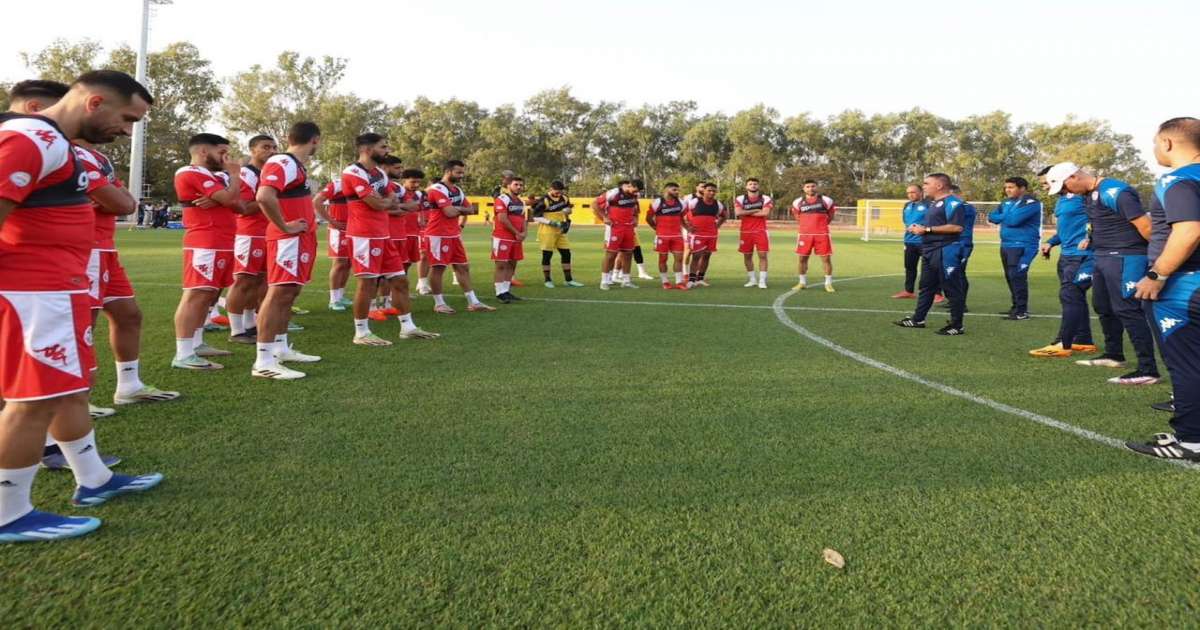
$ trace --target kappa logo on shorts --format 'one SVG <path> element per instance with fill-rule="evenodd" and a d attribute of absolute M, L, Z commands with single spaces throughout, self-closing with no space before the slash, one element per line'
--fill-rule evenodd
<path fill-rule="evenodd" d="M 288 269 L 292 269 L 295 265 L 295 261 L 289 259 L 284 261 L 283 262 L 283 266 Z"/>
<path fill-rule="evenodd" d="M 50 361 L 57 362 L 64 366 L 67 366 L 67 354 L 65 349 L 59 344 L 54 344 L 48 347 L 32 350 L 36 353 L 40 354 L 44 358 Z"/>
<path fill-rule="evenodd" d="M 208 264 L 199 264 L 195 265 L 195 269 L 200 273 L 206 276 L 210 276 L 210 270 Z"/>

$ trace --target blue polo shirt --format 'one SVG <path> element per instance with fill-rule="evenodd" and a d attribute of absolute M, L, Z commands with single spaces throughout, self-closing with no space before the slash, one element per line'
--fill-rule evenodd
<path fill-rule="evenodd" d="M 925 226 L 934 227 L 952 224 L 965 227 L 964 210 L 964 203 L 961 198 L 951 195 L 940 200 L 930 201 L 925 214 Z M 922 235 L 922 248 L 925 252 L 936 250 L 949 244 L 959 242 L 961 234 L 939 234 L 931 233 Z"/>
<path fill-rule="evenodd" d="M 1154 198 L 1151 203 L 1152 236 L 1148 249 L 1148 256 L 1152 264 L 1161 254 L 1171 233 L 1173 223 L 1185 221 L 1200 221 L 1200 163 L 1185 166 L 1165 174 L 1156 181 Z M 1192 254 L 1179 268 L 1176 272 L 1186 272 L 1200 269 L 1200 246 Z"/>
<path fill-rule="evenodd" d="M 904 225 L 906 230 L 903 242 L 907 245 L 920 245 L 922 242 L 922 236 L 909 233 L 907 230 L 911 225 L 924 225 L 924 218 L 927 208 L 928 203 L 924 200 L 910 201 L 905 204 L 902 214 Z"/>
<path fill-rule="evenodd" d="M 1062 246 L 1061 255 L 1072 257 L 1091 255 L 1091 251 L 1079 248 L 1083 240 L 1088 239 L 1088 231 L 1089 219 L 1085 208 L 1084 197 L 1070 193 L 1063 193 L 1059 198 L 1055 206 L 1056 226 L 1056 234 L 1049 239 L 1048 243 L 1053 246 Z"/>
<path fill-rule="evenodd" d="M 1096 253 L 1102 255 L 1144 255 L 1147 251 L 1147 242 L 1130 221 L 1146 215 L 1135 189 L 1125 182 L 1110 178 L 1103 178 L 1099 182 L 1096 190 L 1086 196 L 1085 207 L 1092 226 L 1092 245 Z"/>

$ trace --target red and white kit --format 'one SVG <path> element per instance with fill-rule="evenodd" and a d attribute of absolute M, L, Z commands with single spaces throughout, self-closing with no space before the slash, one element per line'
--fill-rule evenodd
<path fill-rule="evenodd" d="M 430 211 L 425 232 L 431 264 L 437 266 L 460 264 L 467 264 L 468 260 L 461 238 L 461 228 L 458 217 L 447 217 L 442 210 L 447 207 L 456 206 L 464 207 L 468 204 L 465 194 L 460 188 L 439 181 L 431 186 L 426 193 Z"/>
<path fill-rule="evenodd" d="M 272 223 L 268 225 L 266 233 L 267 245 L 267 276 L 269 285 L 295 284 L 304 285 L 310 281 L 317 248 L 315 214 L 311 201 L 311 193 L 307 183 L 307 172 L 298 159 L 285 152 L 271 157 L 263 167 L 259 185 L 274 188 L 277 192 L 284 223 L 302 220 L 306 221 L 308 227 L 304 232 L 293 235 L 285 233 Z"/>
<path fill-rule="evenodd" d="M 219 290 L 232 285 L 234 240 L 236 229 L 236 214 L 231 208 L 219 205 L 209 208 L 198 207 L 195 203 L 202 199 L 210 199 L 212 194 L 225 189 L 228 184 L 226 179 L 202 166 L 190 165 L 176 170 L 174 182 L 177 197 L 183 206 L 183 220 L 185 231 L 183 242 L 184 267 L 183 272 L 183 289 L 210 289 Z"/>
<path fill-rule="evenodd" d="M 103 212 L 98 204 L 93 204 L 95 215 L 95 240 L 88 264 L 89 293 L 92 308 L 97 309 L 114 300 L 134 298 L 134 290 L 120 261 L 115 245 L 116 215 Z M 89 181 L 87 193 L 91 193 L 106 186 L 123 187 L 110 160 L 98 150 L 80 146 L 73 146 L 77 157 L 87 173 Z"/>
<path fill-rule="evenodd" d="M 346 196 L 349 213 L 347 232 L 350 237 L 354 274 L 359 277 L 390 277 L 404 273 L 403 263 L 390 232 L 390 218 L 387 212 L 371 208 L 363 199 L 375 194 L 382 199 L 388 199 L 391 195 L 391 185 L 385 172 L 379 166 L 369 169 L 355 162 L 344 169 L 341 178 L 343 192 Z"/>
<path fill-rule="evenodd" d="M 502 224 L 498 219 L 502 213 L 506 215 L 515 230 L 521 231 L 525 229 L 526 209 L 523 200 L 508 193 L 502 193 L 494 199 L 495 221 L 492 235 L 493 239 L 491 259 L 495 261 L 518 261 L 523 260 L 523 242 L 517 239 L 516 235 Z"/>
<path fill-rule="evenodd" d="M 832 256 L 833 249 L 829 229 L 829 224 L 837 210 L 832 198 L 821 195 L 816 197 L 800 197 L 793 202 L 791 210 L 797 220 L 798 232 L 796 253 L 805 256 L 813 254 L 820 256 Z"/>
<path fill-rule="evenodd" d="M 33 401 L 88 391 L 88 372 L 95 368 L 86 268 L 95 240 L 95 213 L 86 193 L 90 175 L 57 125 L 44 117 L 0 113 L 0 197 L 17 204 L 0 226 L 0 397 L 8 401 Z"/>
<path fill-rule="evenodd" d="M 421 254 L 421 236 L 420 215 L 422 211 L 418 211 L 390 217 L 390 227 L 391 235 L 401 259 L 405 265 L 419 263 Z M 394 186 L 395 193 L 402 204 L 416 202 L 424 208 L 425 202 L 425 195 L 423 191 L 408 191 L 398 184 Z"/>
<path fill-rule="evenodd" d="M 767 228 L 767 217 L 757 216 L 741 216 L 740 221 L 739 246 L 738 251 L 743 254 L 752 253 L 756 250 L 760 252 L 769 252 L 770 244 Z M 734 201 L 735 214 L 740 211 L 771 211 L 774 207 L 774 202 L 770 196 L 761 194 L 752 199 L 748 193 L 737 197 Z"/>
<path fill-rule="evenodd" d="M 693 197 L 686 206 L 686 215 L 692 228 L 689 238 L 689 247 L 692 252 L 717 252 L 718 232 L 718 218 L 724 214 L 725 209 L 722 203 L 716 200 L 710 203 L 705 203 L 702 198 Z"/>
<path fill-rule="evenodd" d="M 266 230 L 270 220 L 261 211 L 254 214 L 236 216 L 236 234 L 234 246 L 234 275 L 264 275 L 266 271 Z M 240 191 L 240 199 L 247 204 L 254 202 L 261 172 L 252 165 L 242 166 L 240 173 L 241 182 Z"/>
<path fill-rule="evenodd" d="M 619 188 L 614 188 L 597 198 L 594 202 L 598 208 L 607 209 L 610 224 L 605 227 L 605 250 L 610 251 L 631 251 L 637 246 L 636 229 L 637 223 L 640 213 L 639 198 L 637 194 L 628 194 Z"/>
<path fill-rule="evenodd" d="M 345 225 L 348 221 L 348 211 L 347 200 L 342 188 L 342 179 L 338 177 L 329 182 L 322 191 L 328 202 L 328 211 L 332 221 Z M 331 225 L 328 229 L 328 237 L 327 254 L 330 259 L 343 259 L 350 257 L 350 240 L 347 230 L 335 228 Z"/>
<path fill-rule="evenodd" d="M 682 223 L 682 219 L 685 208 L 684 203 L 678 199 L 670 202 L 660 197 L 652 202 L 648 214 L 655 217 L 655 251 L 659 253 L 682 253 L 685 247 Z"/>

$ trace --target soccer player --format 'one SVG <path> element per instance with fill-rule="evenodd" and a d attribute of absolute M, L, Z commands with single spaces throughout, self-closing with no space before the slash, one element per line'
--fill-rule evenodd
<path fill-rule="evenodd" d="M 209 311 L 219 297 L 220 291 L 232 285 L 236 223 L 235 214 L 242 212 L 240 171 L 242 166 L 229 154 L 229 140 L 215 134 L 201 133 L 193 136 L 187 143 L 192 162 L 176 171 L 174 184 L 177 197 L 184 207 L 183 272 L 183 292 L 175 314 L 176 353 L 171 363 L 174 368 L 200 370 L 222 369 L 223 365 L 207 360 L 212 356 L 228 356 L 230 352 L 210 347 L 203 342 L 204 325 Z M 228 173 L 228 181 L 218 176 L 218 172 Z"/>
<path fill-rule="evenodd" d="M 342 189 L 342 182 L 340 175 L 325 185 L 313 198 L 314 211 L 328 226 L 327 256 L 331 263 L 329 275 L 329 311 L 344 311 L 354 303 L 344 295 L 351 271 L 350 252 L 350 238 L 347 232 L 348 214 L 347 196 Z"/>
<path fill-rule="evenodd" d="M 395 156 L 389 155 L 383 161 L 383 168 L 392 181 L 391 193 L 397 196 L 398 208 L 389 215 L 392 240 L 403 263 L 403 272 L 392 277 L 387 287 L 391 307 L 384 314 L 397 316 L 401 326 L 400 339 L 436 339 L 440 334 L 425 331 L 415 325 L 412 314 L 411 298 L 409 292 L 408 272 L 412 263 L 420 260 L 421 255 L 418 241 L 420 228 L 415 221 L 424 207 L 424 193 L 422 189 L 425 173 L 416 169 L 404 169 L 401 160 Z"/>
<path fill-rule="evenodd" d="M 1029 320 L 1028 308 L 1029 294 L 1028 272 L 1031 265 L 1038 252 L 1041 233 L 1043 207 L 1040 201 L 1028 192 L 1029 185 L 1027 180 L 1021 177 L 1011 177 L 1005 180 L 1004 189 L 1005 200 L 988 215 L 988 222 L 1000 226 L 1000 258 L 1010 292 L 1011 308 L 1005 314 L 1005 319 L 1017 321 Z"/>
<path fill-rule="evenodd" d="M 892 295 L 893 299 L 914 299 L 919 262 L 921 258 L 921 250 L 922 236 L 907 231 L 912 225 L 923 225 L 924 217 L 927 207 L 920 186 L 910 185 L 906 189 L 907 202 L 903 207 L 902 216 L 905 227 L 904 244 L 904 264 L 905 272 L 904 291 Z"/>
<path fill-rule="evenodd" d="M 1059 297 L 1062 313 L 1060 327 L 1054 343 L 1030 351 L 1031 356 L 1043 358 L 1071 357 L 1074 352 L 1091 353 L 1098 351 L 1093 341 L 1087 297 L 1087 292 L 1091 287 L 1094 264 L 1093 252 L 1083 247 L 1088 236 L 1089 222 L 1082 197 L 1066 191 L 1060 191 L 1054 210 L 1056 218 L 1056 233 L 1040 248 L 1043 257 L 1048 259 L 1054 246 L 1061 246 L 1057 269 L 1060 284 Z M 1049 167 L 1039 173 L 1044 189 L 1049 189 L 1044 177 Z"/>
<path fill-rule="evenodd" d="M 566 193 L 566 186 L 560 181 L 553 181 L 547 194 L 533 204 L 531 213 L 532 221 L 538 223 L 538 236 L 542 259 L 542 269 L 546 288 L 554 288 L 551 272 L 551 263 L 555 248 L 559 253 L 566 286 L 571 287 L 583 287 L 582 283 L 575 281 L 572 275 L 570 242 L 567 235 L 571 225 L 570 217 L 574 207 Z"/>
<path fill-rule="evenodd" d="M 236 216 L 236 235 L 234 245 L 234 283 L 228 294 L 226 308 L 230 321 L 231 343 L 252 344 L 256 342 L 256 315 L 259 304 L 266 289 L 266 243 L 265 234 L 269 222 L 255 199 L 262 168 L 268 159 L 277 153 L 277 145 L 274 139 L 265 135 L 257 135 L 249 140 L 250 160 L 240 168 L 240 197 L 244 212 Z"/>
<path fill-rule="evenodd" d="M 376 133 L 365 133 L 354 138 L 359 160 L 344 169 L 341 176 L 341 188 L 347 199 L 348 211 L 347 233 L 350 237 L 353 270 L 357 283 L 353 306 L 355 334 L 353 344 L 369 346 L 391 346 L 391 342 L 372 333 L 369 328 L 371 304 L 379 289 L 381 283 L 390 283 L 391 279 L 404 273 L 403 261 L 391 234 L 389 213 L 399 209 L 398 197 L 390 193 L 389 178 L 380 165 L 390 152 L 390 146 L 386 138 Z"/>
<path fill-rule="evenodd" d="M 670 181 L 663 188 L 663 195 L 653 201 L 647 214 L 647 222 L 655 231 L 655 249 L 659 257 L 658 266 L 663 289 L 671 289 L 688 290 L 684 281 L 683 262 L 684 243 L 683 226 L 684 203 L 679 199 L 679 185 Z M 667 263 L 669 255 L 673 257 L 674 285 L 669 281 Z"/>
<path fill-rule="evenodd" d="M 814 253 L 822 259 L 825 275 L 824 288 L 826 292 L 834 293 L 831 258 L 833 250 L 829 227 L 829 223 L 835 215 L 837 209 L 832 199 L 819 193 L 817 182 L 811 179 L 805 181 L 803 185 L 804 194 L 793 202 L 792 211 L 798 223 L 798 234 L 796 252 L 799 256 L 798 269 L 798 282 L 794 289 L 803 291 L 807 286 L 807 274 L 809 257 Z"/>
<path fill-rule="evenodd" d="M 602 265 L 601 290 L 608 290 L 614 281 L 614 270 L 618 270 L 622 267 L 617 264 L 618 257 L 627 261 L 636 245 L 636 229 L 639 212 L 639 187 L 631 180 L 622 180 L 617 187 L 606 192 L 594 207 L 594 211 L 606 226 L 605 254 Z M 621 286 L 625 288 L 637 288 L 629 278 L 621 278 Z"/>
<path fill-rule="evenodd" d="M 1127 442 L 1127 447 L 1139 453 L 1160 458 L 1200 461 L 1200 321 L 1196 316 L 1200 309 L 1200 246 L 1200 119 L 1187 117 L 1170 119 L 1161 125 L 1154 139 L 1157 163 L 1172 170 L 1158 177 L 1151 206 L 1152 232 L 1148 253 L 1151 264 L 1145 276 L 1137 283 L 1135 297 L 1149 301 L 1151 318 L 1160 332 L 1160 347 L 1172 381 L 1174 414 L 1169 423 L 1174 433 L 1160 433 L 1149 443 Z"/>
<path fill-rule="evenodd" d="M 690 247 L 690 235 L 685 226 L 682 233 L 685 242 L 684 246 L 683 263 L 683 273 L 690 276 L 690 268 L 692 257 Z M 709 183 L 702 180 L 695 185 L 693 192 L 681 198 L 685 207 L 689 206 L 693 200 L 702 196 L 704 187 Z"/>
<path fill-rule="evenodd" d="M 936 334 L 950 336 L 964 334 L 963 321 L 964 298 L 961 281 L 962 249 L 960 241 L 964 230 L 963 201 L 952 194 L 950 177 L 943 173 L 933 173 L 924 178 L 922 190 L 929 202 L 923 225 L 915 224 L 909 227 L 909 233 L 922 235 L 922 268 L 917 305 L 913 315 L 895 322 L 899 326 L 907 328 L 925 328 L 927 315 L 934 302 L 934 295 L 941 289 L 950 304 L 951 320 Z"/>
<path fill-rule="evenodd" d="M 524 179 L 514 174 L 509 177 L 505 190 L 495 197 L 493 205 L 496 219 L 493 227 L 491 257 L 495 264 L 494 281 L 497 300 L 508 305 L 522 299 L 510 292 L 517 262 L 523 259 L 523 242 L 527 235 L 525 220 L 526 207 L 520 193 L 524 192 Z"/>
<path fill-rule="evenodd" d="M 743 254 L 745 268 L 747 272 L 748 280 L 744 287 L 767 288 L 768 262 L 768 254 L 770 247 L 769 235 L 767 229 L 767 220 L 774 207 L 772 197 L 760 193 L 760 181 L 755 178 L 749 178 L 745 186 L 746 194 L 736 197 L 734 201 L 734 216 L 741 220 L 738 251 Z M 757 249 L 758 273 L 756 274 L 754 266 L 754 256 Z"/>
<path fill-rule="evenodd" d="M 288 340 L 287 332 L 293 304 L 303 288 L 310 280 L 317 248 L 315 215 L 305 165 L 315 152 L 320 142 L 320 129 L 314 122 L 296 122 L 288 132 L 288 151 L 271 157 L 264 166 L 256 195 L 260 208 L 270 222 L 267 231 L 267 277 L 269 288 L 260 308 L 255 362 L 250 375 L 277 380 L 293 380 L 305 377 L 306 373 L 281 365 L 285 362 L 310 363 L 321 361 L 319 356 L 304 354 L 293 349 Z"/>
<path fill-rule="evenodd" d="M 445 163 L 441 180 L 430 187 L 426 192 L 426 203 L 430 210 L 426 229 L 431 267 L 429 279 L 435 303 L 435 313 L 454 314 L 455 310 L 446 304 L 443 292 L 443 278 L 446 267 L 451 265 L 468 301 L 468 312 L 491 312 L 497 310 L 480 301 L 471 287 L 470 268 L 466 252 L 461 239 L 462 225 L 468 215 L 478 214 L 478 208 L 472 207 L 458 184 L 465 175 L 465 164 L 458 160 L 450 160 Z"/>
<path fill-rule="evenodd" d="M 683 220 L 689 231 L 691 240 L 692 264 L 689 276 L 688 289 L 700 286 L 707 287 L 711 285 L 705 279 L 712 253 L 717 251 L 718 236 L 720 227 L 727 219 L 726 209 L 722 203 L 716 199 L 717 188 L 715 184 L 710 183 L 705 185 L 702 196 L 693 200 L 686 209 Z"/>
<path fill-rule="evenodd" d="M 1057 194 L 1062 190 L 1085 197 L 1085 208 L 1091 223 L 1091 236 L 1086 247 L 1095 251 L 1093 282 L 1093 306 L 1100 319 L 1105 338 L 1104 355 L 1098 359 L 1076 361 L 1083 366 L 1124 367 L 1122 330 L 1128 333 L 1138 358 L 1137 368 L 1133 372 L 1109 379 L 1110 383 L 1126 385 L 1149 385 L 1158 383 L 1160 378 L 1154 353 L 1154 339 L 1145 317 L 1141 302 L 1134 296 L 1136 283 L 1148 270 L 1147 249 L 1152 225 L 1135 190 L 1125 182 L 1110 178 L 1099 178 L 1069 162 L 1063 162 L 1052 167 L 1046 176 L 1050 194 Z"/>
<path fill-rule="evenodd" d="M 0 414 L 0 543 L 53 540 L 83 535 L 99 527 L 100 519 L 63 517 L 34 510 L 29 498 L 48 430 L 54 436 L 78 483 L 71 503 L 78 506 L 98 505 L 123 494 L 148 490 L 161 482 L 161 473 L 133 477 L 114 473 L 101 461 L 87 408 L 88 373 L 96 363 L 91 343 L 87 264 L 95 242 L 93 205 L 85 194 L 88 178 L 68 140 L 74 137 L 99 145 L 131 134 L 133 124 L 144 116 L 154 100 L 144 86 L 125 73 L 95 70 L 79 77 L 60 101 L 41 110 L 39 115 L 8 113 L 0 115 L 0 190 L 0 332 L 7 341 L 0 355 L 0 391 L 6 403 Z"/>

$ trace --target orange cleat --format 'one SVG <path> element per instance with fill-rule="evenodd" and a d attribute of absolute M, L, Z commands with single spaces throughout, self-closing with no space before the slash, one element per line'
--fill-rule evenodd
<path fill-rule="evenodd" d="M 219 315 L 210 319 L 209 318 L 209 323 L 215 324 L 219 326 L 229 327 L 230 321 L 228 317 L 224 315 Z"/>
<path fill-rule="evenodd" d="M 370 311 L 368 316 L 370 320 L 383 322 L 388 320 L 387 313 L 383 310 L 375 309 Z"/>
<path fill-rule="evenodd" d="M 946 299 L 943 295 L 939 294 L 936 294 L 934 300 L 934 304 L 940 304 L 946 301 Z"/>
<path fill-rule="evenodd" d="M 1081 353 L 1090 354 L 1094 354 L 1099 352 L 1099 348 L 1093 344 L 1073 344 L 1071 348 L 1072 351 Z"/>
<path fill-rule="evenodd" d="M 916 298 L 916 294 L 912 292 L 906 291 L 901 291 L 891 296 L 892 299 L 912 299 Z"/>
<path fill-rule="evenodd" d="M 399 316 L 401 312 L 397 309 L 399 308 L 391 307 L 381 311 L 387 316 Z"/>
<path fill-rule="evenodd" d="M 521 288 L 526 286 L 525 284 L 518 279 L 514 278 L 511 281 L 511 285 L 512 287 Z"/>

